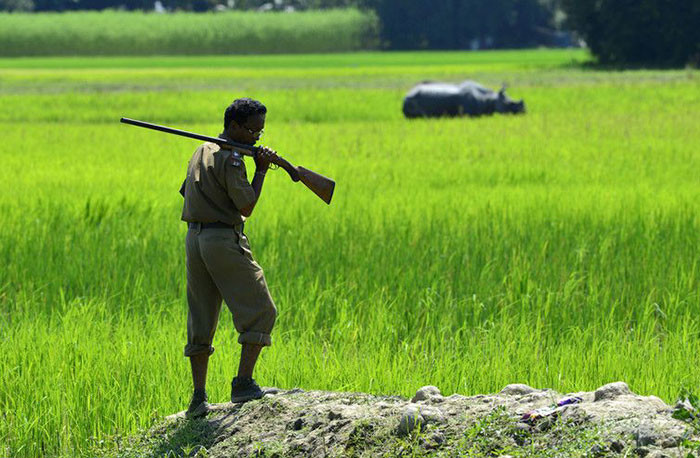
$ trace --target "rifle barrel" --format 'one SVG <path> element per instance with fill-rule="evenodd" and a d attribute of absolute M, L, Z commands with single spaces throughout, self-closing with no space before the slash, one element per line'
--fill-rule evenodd
<path fill-rule="evenodd" d="M 218 144 L 231 146 L 244 151 L 238 151 L 246 155 L 254 156 L 257 147 L 220 138 L 203 135 L 151 123 L 123 117 L 119 121 L 123 123 L 168 133 Z"/>
<path fill-rule="evenodd" d="M 273 163 L 277 165 L 286 171 L 294 182 L 300 181 L 323 200 L 330 205 L 335 186 L 335 182 L 331 179 L 303 167 L 296 167 L 279 155 Z M 119 122 L 172 134 L 204 141 L 215 143 L 221 146 L 228 146 L 242 154 L 255 157 L 259 148 L 254 146 L 228 140 L 216 137 L 212 137 L 142 121 L 122 117 Z"/>

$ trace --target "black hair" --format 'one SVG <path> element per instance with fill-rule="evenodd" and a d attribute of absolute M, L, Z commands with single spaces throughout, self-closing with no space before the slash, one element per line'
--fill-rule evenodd
<path fill-rule="evenodd" d="M 239 125 L 244 123 L 250 116 L 257 115 L 265 115 L 268 109 L 259 101 L 249 98 L 240 98 L 235 100 L 226 108 L 224 116 L 224 129 L 228 128 L 231 121 L 236 121 Z"/>

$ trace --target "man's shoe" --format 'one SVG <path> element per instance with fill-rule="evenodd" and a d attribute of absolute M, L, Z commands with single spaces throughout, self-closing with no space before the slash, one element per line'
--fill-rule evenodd
<path fill-rule="evenodd" d="M 236 377 L 232 380 L 231 387 L 231 402 L 236 403 L 240 403 L 255 399 L 259 399 L 263 397 L 264 393 L 252 377 Z"/>
<path fill-rule="evenodd" d="M 208 399 L 206 392 L 195 391 L 193 394 L 192 399 L 188 408 L 185 415 L 189 419 L 201 417 L 205 415 L 209 412 L 209 408 Z"/>

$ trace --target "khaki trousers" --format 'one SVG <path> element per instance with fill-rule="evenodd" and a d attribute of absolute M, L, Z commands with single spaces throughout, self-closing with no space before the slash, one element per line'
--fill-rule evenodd
<path fill-rule="evenodd" d="M 268 290 L 262 269 L 253 258 L 248 241 L 243 232 L 242 223 L 232 228 L 202 228 L 199 223 L 189 224 L 186 238 L 188 319 L 187 324 L 187 344 L 184 350 L 185 356 L 214 353 L 212 344 L 223 298 L 232 314 L 234 325 L 239 334 L 238 342 L 268 346 L 271 345 L 271 332 L 277 316 L 277 310 Z"/>

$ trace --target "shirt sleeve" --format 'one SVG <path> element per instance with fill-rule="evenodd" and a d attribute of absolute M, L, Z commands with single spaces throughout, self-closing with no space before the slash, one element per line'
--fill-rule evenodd
<path fill-rule="evenodd" d="M 243 160 L 231 157 L 226 160 L 225 168 L 225 176 L 226 192 L 233 202 L 237 209 L 245 208 L 253 204 L 256 200 L 255 192 L 248 181 L 245 166 Z"/>
<path fill-rule="evenodd" d="M 179 192 L 182 196 L 183 198 L 185 197 L 185 193 L 186 179 L 185 180 L 184 179 L 180 188 Z"/>

